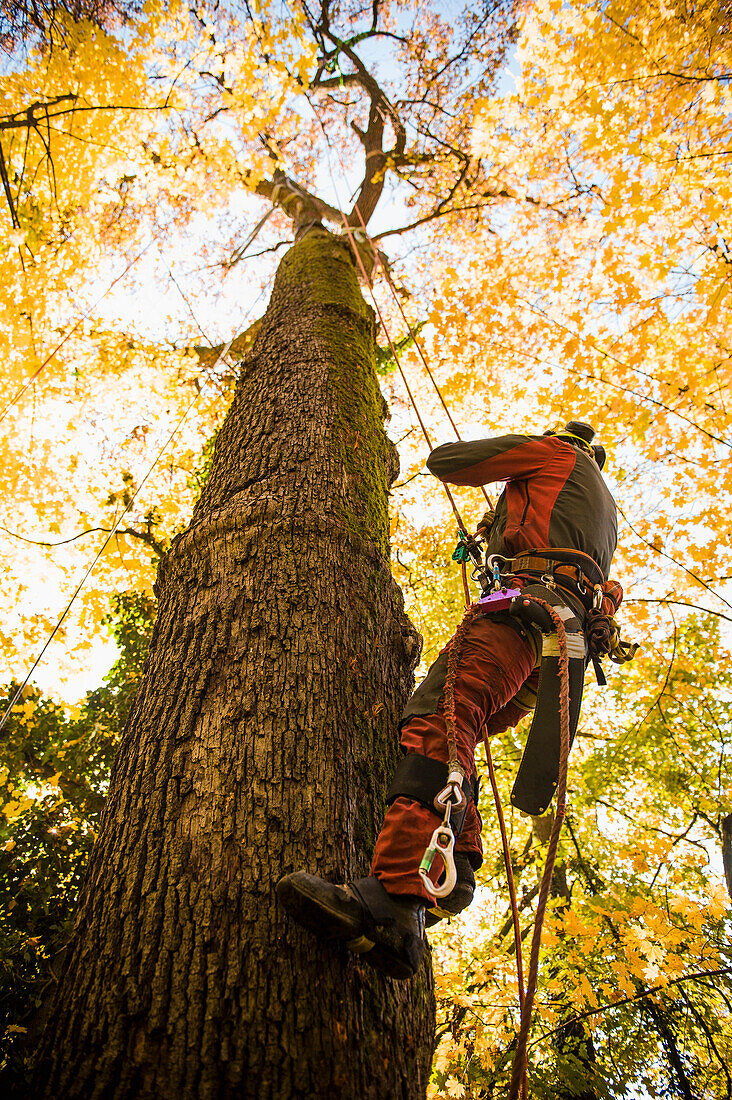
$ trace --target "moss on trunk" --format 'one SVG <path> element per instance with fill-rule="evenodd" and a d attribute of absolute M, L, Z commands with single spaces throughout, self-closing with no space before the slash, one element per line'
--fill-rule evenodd
<path fill-rule="evenodd" d="M 66 1100 L 195 1100 L 326 1098 L 419 1100 L 426 1093 L 435 1013 L 429 959 L 412 982 L 395 983 L 294 926 L 277 905 L 273 888 L 281 875 L 301 866 L 338 882 L 366 872 L 383 809 L 386 784 L 398 757 L 396 722 L 410 688 L 419 645 L 388 567 L 387 489 L 396 472 L 395 454 L 383 431 L 383 403 L 376 380 L 373 318 L 360 293 L 348 249 L 323 230 L 313 230 L 284 258 L 270 302 L 214 449 L 211 471 L 188 530 L 177 538 L 158 572 L 159 615 L 145 672 L 114 768 L 108 803 L 81 900 L 76 932 L 39 1061 L 33 1096 Z"/>

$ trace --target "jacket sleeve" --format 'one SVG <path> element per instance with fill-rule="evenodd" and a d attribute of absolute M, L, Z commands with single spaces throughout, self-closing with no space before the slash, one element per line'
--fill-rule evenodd
<path fill-rule="evenodd" d="M 566 448 L 571 452 L 571 445 L 552 436 L 539 436 L 510 435 L 488 439 L 444 444 L 433 450 L 427 461 L 427 468 L 443 482 L 456 485 L 477 486 L 496 481 L 507 481 L 526 478 L 536 473 L 552 458 L 557 456 L 558 450 Z"/>

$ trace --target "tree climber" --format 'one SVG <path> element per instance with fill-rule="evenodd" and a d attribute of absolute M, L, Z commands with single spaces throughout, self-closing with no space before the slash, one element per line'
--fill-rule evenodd
<path fill-rule="evenodd" d="M 594 656 L 620 649 L 613 616 L 623 595 L 619 585 L 605 580 L 617 542 L 617 508 L 600 472 L 605 462 L 605 449 L 592 443 L 595 433 L 589 425 L 572 420 L 563 430 L 538 436 L 517 435 L 440 445 L 431 454 L 426 465 L 443 483 L 477 487 L 497 480 L 507 483 L 494 512 L 487 512 L 477 529 L 486 542 L 486 560 L 496 578 L 495 593 L 483 600 L 487 613 L 474 615 L 463 633 L 459 659 L 452 664 L 457 772 L 448 768 L 448 740 L 444 706 L 450 644 L 442 651 L 409 701 L 400 723 L 403 756 L 387 794 L 388 808 L 376 844 L 369 877 L 339 886 L 302 871 L 286 875 L 276 886 L 279 899 L 297 921 L 323 938 L 346 940 L 349 948 L 392 977 L 407 978 L 415 973 L 422 959 L 424 925 L 459 912 L 472 902 L 475 885 L 474 871 L 483 863 L 474 751 L 482 736 L 497 734 L 516 724 L 538 703 L 512 797 L 513 804 L 531 814 L 543 813 L 551 801 L 558 768 L 558 676 L 550 638 L 551 623 L 538 621 L 527 597 L 533 593 L 555 606 L 575 640 L 570 680 L 572 734 L 576 728 L 588 650 Z M 438 871 L 420 874 L 420 863 L 440 816 L 435 796 L 445 793 L 447 777 L 456 781 L 455 812 L 444 819 L 457 837 L 454 857 L 455 885 L 436 907 L 434 882 Z"/>

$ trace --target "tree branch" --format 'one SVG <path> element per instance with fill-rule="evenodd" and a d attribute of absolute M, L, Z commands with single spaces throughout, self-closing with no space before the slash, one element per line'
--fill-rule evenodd
<path fill-rule="evenodd" d="M 11 531 L 3 526 L 0 526 L 0 530 L 8 535 L 25 543 L 48 548 L 53 548 L 73 542 L 92 533 L 100 532 L 109 534 L 113 529 L 101 527 L 94 527 L 80 532 L 69 538 L 55 542 L 32 540 Z M 159 558 L 163 557 L 166 552 L 164 545 L 152 535 L 151 531 L 141 531 L 128 527 L 126 528 L 118 528 L 114 533 L 125 535 L 139 539 L 151 547 Z"/>

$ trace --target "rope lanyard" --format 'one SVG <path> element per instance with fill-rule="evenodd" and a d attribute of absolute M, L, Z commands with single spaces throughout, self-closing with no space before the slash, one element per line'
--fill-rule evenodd
<path fill-rule="evenodd" d="M 568 762 L 570 747 L 569 686 L 569 663 L 566 631 L 563 621 L 553 606 L 536 596 L 531 598 L 550 615 L 556 629 L 559 653 L 558 668 L 560 683 L 560 750 L 559 773 L 556 795 L 556 807 L 539 894 L 532 937 L 528 976 L 520 1029 L 518 1034 L 508 1100 L 518 1100 L 519 1093 L 526 1097 L 527 1045 L 538 979 L 539 953 L 545 915 L 561 830 L 566 814 L 566 797 Z"/>

